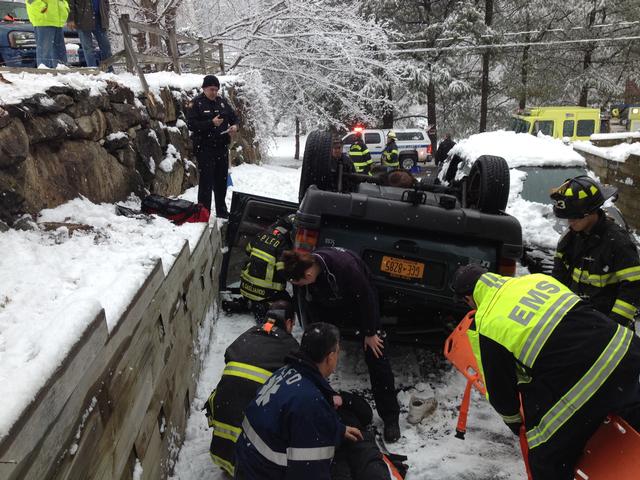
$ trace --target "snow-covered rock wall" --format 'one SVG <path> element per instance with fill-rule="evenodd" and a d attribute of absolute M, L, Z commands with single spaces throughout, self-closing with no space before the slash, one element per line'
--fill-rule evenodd
<path fill-rule="evenodd" d="M 25 82 L 38 82 L 38 76 L 7 80 L 10 84 L 0 86 L 0 219 L 10 224 L 24 213 L 35 214 L 45 208 L 52 208 L 81 195 L 97 203 L 125 200 L 132 192 L 141 197 L 148 192 L 169 196 L 179 194 L 197 183 L 198 175 L 188 129 L 184 120 L 185 108 L 199 90 L 200 76 L 183 81 L 184 88 L 160 83 L 147 95 L 132 84 L 131 79 L 104 74 L 100 76 L 78 79 L 70 75 L 62 75 L 54 82 L 42 76 L 44 87 L 25 87 Z M 258 150 L 253 147 L 255 131 L 250 120 L 243 117 L 241 130 L 233 145 L 232 155 L 242 156 L 242 161 L 254 162 L 259 159 Z M 226 97 L 241 115 L 249 115 L 242 92 L 239 96 L 233 84 L 244 85 L 241 80 L 231 77 L 225 87 Z"/>
<path fill-rule="evenodd" d="M 206 228 L 192 252 L 187 241 L 165 276 L 160 259 L 113 329 L 109 328 L 103 311 L 88 311 L 87 327 L 71 351 L 50 378 L 43 379 L 43 385 L 4 437 L 0 437 L 0 478 L 9 480 L 20 479 L 109 479 L 131 478 L 136 468 L 142 479 L 164 479 L 171 472 L 181 444 L 202 361 L 211 337 L 217 307 L 218 275 L 221 262 L 220 234 L 218 228 Z"/>

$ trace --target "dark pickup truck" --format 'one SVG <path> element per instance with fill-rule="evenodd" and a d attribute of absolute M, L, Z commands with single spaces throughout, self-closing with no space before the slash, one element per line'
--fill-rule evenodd
<path fill-rule="evenodd" d="M 369 266 L 380 294 L 383 322 L 396 338 L 443 331 L 443 327 L 465 312 L 467 307 L 455 301 L 450 285 L 453 273 L 458 266 L 470 263 L 481 263 L 492 271 L 507 275 L 515 274 L 516 261 L 522 256 L 521 226 L 516 218 L 495 209 L 505 207 L 496 203 L 495 196 L 506 199 L 503 191 L 494 189 L 488 201 L 486 191 L 490 182 L 497 181 L 508 186 L 508 168 L 495 156 L 479 164 L 486 171 L 474 174 L 473 191 L 465 186 L 447 188 L 427 183 L 409 189 L 379 185 L 378 178 L 343 173 L 336 161 L 330 160 L 331 136 L 329 132 L 315 131 L 308 136 L 303 161 L 299 204 L 242 193 L 234 192 L 227 234 L 228 249 L 223 266 L 221 289 L 238 280 L 240 268 L 246 261 L 244 247 L 249 239 L 280 215 L 296 212 L 295 248 L 310 250 L 317 247 L 332 246 L 348 248 L 358 253 Z M 350 184 L 352 191 L 333 191 L 317 188 L 335 185 L 335 175 L 341 177 L 337 184 Z M 301 324 L 306 323 L 305 300 L 299 295 L 298 308 Z"/>
<path fill-rule="evenodd" d="M 34 28 L 29 22 L 25 4 L 20 2 L 0 1 L 0 66 L 13 67 L 23 67 L 36 68 L 36 46 Z M 64 35 L 68 62 L 68 66 L 85 66 L 84 57 L 77 32 L 64 29 Z"/>

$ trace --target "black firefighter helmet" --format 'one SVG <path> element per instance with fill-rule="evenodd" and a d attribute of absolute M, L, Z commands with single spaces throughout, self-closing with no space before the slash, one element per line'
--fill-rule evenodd
<path fill-rule="evenodd" d="M 601 185 L 593 179 L 585 175 L 583 175 L 567 180 L 557 188 L 553 190 L 550 196 L 554 203 L 553 210 L 556 217 L 566 219 L 577 219 L 582 218 L 598 210 L 604 203 L 608 199 L 617 194 L 617 188 L 606 185 Z"/>

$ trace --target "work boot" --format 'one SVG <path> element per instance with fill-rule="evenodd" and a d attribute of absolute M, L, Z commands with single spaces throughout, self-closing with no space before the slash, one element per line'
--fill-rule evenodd
<path fill-rule="evenodd" d="M 384 439 L 386 443 L 393 443 L 397 441 L 401 436 L 399 424 L 397 419 L 391 420 L 384 423 Z"/>

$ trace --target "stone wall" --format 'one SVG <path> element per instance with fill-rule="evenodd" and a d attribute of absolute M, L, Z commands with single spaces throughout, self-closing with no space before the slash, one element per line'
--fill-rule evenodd
<path fill-rule="evenodd" d="M 579 149 L 579 153 L 586 158 L 589 168 L 594 171 L 603 183 L 610 184 L 618 188 L 619 194 L 616 204 L 624 216 L 627 222 L 633 229 L 640 230 L 640 210 L 638 206 L 640 203 L 640 156 L 631 154 L 624 162 L 613 161 Z"/>
<path fill-rule="evenodd" d="M 0 444 L 0 477 L 4 480 L 26 479 L 39 480 L 45 479 L 66 480 L 93 479 L 108 480 L 131 479 L 136 465 L 142 466 L 142 480 L 164 479 L 170 474 L 183 439 L 187 417 L 195 394 L 196 382 L 212 331 L 215 309 L 212 300 L 217 297 L 219 268 L 221 263 L 220 234 L 217 229 L 206 228 L 197 246 L 191 252 L 186 242 L 166 277 L 159 261 L 128 307 L 114 330 L 108 332 L 103 310 L 94 320 L 89 319 L 85 333 Z"/>
<path fill-rule="evenodd" d="M 106 92 L 100 95 L 91 94 L 90 89 L 78 89 L 67 86 L 55 86 L 13 105 L 0 105 L 0 219 L 10 224 L 23 213 L 37 214 L 41 209 L 55 207 L 81 194 L 95 202 L 114 202 L 126 199 L 132 192 L 142 197 L 148 192 L 169 196 L 181 194 L 186 188 L 197 185 L 198 175 L 183 111 L 196 91 L 188 92 L 166 88 L 137 98 L 130 89 L 112 81 L 106 81 Z M 259 154 L 253 146 L 252 132 L 241 130 L 234 143 L 241 146 L 242 161 L 257 161 Z M 240 113 L 245 111 L 232 87 L 227 89 L 227 97 Z"/>

